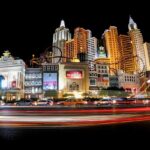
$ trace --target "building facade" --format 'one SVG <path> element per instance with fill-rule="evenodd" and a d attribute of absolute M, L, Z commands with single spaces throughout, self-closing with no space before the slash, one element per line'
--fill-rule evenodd
<path fill-rule="evenodd" d="M 78 27 L 78 29 L 77 27 L 74 31 L 74 44 L 75 44 L 74 46 L 75 50 L 77 53 L 77 57 L 80 61 L 84 61 L 88 59 L 88 45 L 87 40 L 88 42 L 89 37 L 91 37 L 91 31 L 89 30 L 87 30 L 83 28 Z"/>
<path fill-rule="evenodd" d="M 145 58 L 146 64 L 146 71 L 150 71 L 150 43 L 145 42 L 144 45 Z"/>
<path fill-rule="evenodd" d="M 118 63 L 120 60 L 120 51 L 119 47 L 118 32 L 117 27 L 113 26 L 110 26 L 108 30 L 105 30 L 104 34 L 103 35 L 104 45 L 107 52 L 107 55 L 110 60 L 111 68 L 118 70 L 120 67 L 120 63 Z M 113 74 L 113 72 L 110 73 Z"/>
<path fill-rule="evenodd" d="M 47 63 L 43 63 L 42 66 L 43 82 L 43 93 L 44 97 L 57 97 L 58 95 L 58 93 L 57 93 L 59 89 L 59 65 L 57 64 Z"/>
<path fill-rule="evenodd" d="M 3 77 L 0 81 L 1 86 L 0 92 L 1 90 L 1 98 L 9 100 L 18 99 L 18 100 L 24 97 L 24 87 L 25 69 L 25 64 L 23 60 L 18 58 L 16 59 L 13 57 L 12 57 L 10 52 L 9 51 L 5 51 L 1 57 L 0 60 L 0 76 Z"/>
<path fill-rule="evenodd" d="M 118 76 L 114 75 L 110 75 L 109 78 L 109 87 L 111 87 L 114 88 L 112 87 L 119 88 L 119 85 Z"/>
<path fill-rule="evenodd" d="M 75 48 L 74 39 L 70 39 L 72 40 L 69 40 L 65 42 L 64 55 L 65 58 L 62 58 L 65 60 L 62 62 L 72 62 L 70 61 L 74 58 L 77 58 L 77 50 L 75 50 Z"/>
<path fill-rule="evenodd" d="M 60 24 L 60 27 L 56 29 L 54 34 L 53 35 L 53 58 L 54 56 L 53 61 L 53 63 L 58 63 L 59 61 L 59 56 L 61 56 L 61 53 L 62 51 L 62 56 L 64 56 L 64 54 L 65 42 L 71 39 L 71 34 L 68 28 L 65 28 L 65 23 L 63 19 Z M 64 59 L 62 58 L 60 62 L 63 62 Z M 61 50 L 61 52 L 59 51 Z"/>
<path fill-rule="evenodd" d="M 97 76 L 97 86 L 100 88 L 108 88 L 109 86 L 109 68 L 107 64 L 96 64 Z"/>
<path fill-rule="evenodd" d="M 88 48 L 88 60 L 90 61 L 94 61 L 96 59 L 97 55 L 97 38 L 93 37 L 90 37 L 87 41 L 88 45 L 87 50 Z"/>
<path fill-rule="evenodd" d="M 89 71 L 89 90 L 98 90 L 97 79 L 98 79 L 97 72 L 96 70 L 93 70 Z"/>
<path fill-rule="evenodd" d="M 78 93 L 88 93 L 89 91 L 89 75 L 88 64 L 86 63 L 74 62 L 71 62 L 67 63 L 62 63 L 58 64 L 50 63 L 43 63 L 41 68 L 28 68 L 26 69 L 25 86 L 25 98 L 41 98 L 46 97 L 50 98 L 55 97 L 62 97 L 64 93 L 65 94 L 67 93 L 71 94 Z"/>
<path fill-rule="evenodd" d="M 118 72 L 118 76 L 119 88 L 124 87 L 122 88 L 126 90 L 124 91 L 135 93 L 137 93 L 139 89 L 140 85 L 139 75 L 137 74 L 129 74 L 124 72 L 120 70 Z"/>
<path fill-rule="evenodd" d="M 129 36 L 130 36 L 133 49 L 133 52 L 134 54 L 137 58 L 136 68 L 137 72 L 141 72 L 145 70 L 146 68 L 145 56 L 143 42 L 143 36 L 140 30 L 141 29 L 138 29 L 137 25 L 130 16 L 129 21 L 128 27 L 129 29 Z"/>
<path fill-rule="evenodd" d="M 136 72 L 136 59 L 138 58 L 134 57 L 136 55 L 133 50 L 130 37 L 127 35 L 119 35 L 120 52 L 120 66 L 121 70 L 122 70 L 127 73 L 132 73 Z"/>
<path fill-rule="evenodd" d="M 42 78 L 43 80 L 42 72 L 42 68 L 26 68 L 25 75 L 25 98 L 35 98 L 39 99 L 37 98 L 41 98 L 43 97 L 43 93 Z"/>
<path fill-rule="evenodd" d="M 83 63 L 77 62 L 79 63 L 64 63 L 59 65 L 59 93 L 63 94 L 68 93 L 72 93 L 76 92 L 81 93 L 88 93 L 89 91 L 89 76 L 88 65 L 87 63 Z"/>

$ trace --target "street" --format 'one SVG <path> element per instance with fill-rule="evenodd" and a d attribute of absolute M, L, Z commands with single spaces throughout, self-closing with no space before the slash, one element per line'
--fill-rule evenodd
<path fill-rule="evenodd" d="M 131 122 L 147 121 L 150 120 L 150 107 L 146 107 L 124 108 L 85 108 L 87 109 L 81 108 L 74 108 L 70 107 L 66 108 L 62 108 L 38 107 L 29 107 L 25 106 L 27 107 L 11 107 L 7 108 L 5 107 L 0 109 L 0 127 L 75 127 L 88 126 L 92 126 L 116 124 Z"/>

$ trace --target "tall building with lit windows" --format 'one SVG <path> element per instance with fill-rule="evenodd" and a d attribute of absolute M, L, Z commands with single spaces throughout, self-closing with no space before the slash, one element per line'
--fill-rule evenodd
<path fill-rule="evenodd" d="M 77 27 L 74 31 L 74 39 L 75 49 L 73 50 L 77 51 L 77 55 L 81 62 L 82 61 L 83 61 L 87 59 L 88 48 L 88 44 L 87 41 L 89 38 L 90 36 L 91 38 L 91 32 L 90 30 L 86 30 L 83 28 L 78 27 L 78 29 Z"/>
<path fill-rule="evenodd" d="M 87 39 L 88 48 L 87 46 L 88 53 L 87 51 L 88 55 L 88 60 L 93 61 L 94 61 L 95 58 L 96 60 L 97 54 L 97 46 L 98 48 L 97 43 L 97 38 L 93 37 L 89 37 L 91 38 Z"/>
<path fill-rule="evenodd" d="M 111 63 L 110 67 L 116 70 L 120 69 L 120 64 L 118 63 L 120 60 L 120 51 L 119 47 L 118 32 L 117 27 L 113 26 L 110 26 L 108 30 L 105 30 L 104 34 L 103 35 L 104 45 L 107 52 L 107 56 L 110 60 L 110 65 Z"/>
<path fill-rule="evenodd" d="M 64 56 L 64 52 L 65 42 L 71 39 L 71 34 L 68 28 L 65 27 L 65 23 L 64 20 L 61 20 L 60 27 L 56 29 L 54 34 L 53 35 L 53 47 L 54 45 L 53 50 L 53 56 L 57 58 L 55 58 L 53 59 L 53 63 L 58 63 L 59 59 L 60 58 L 56 56 L 61 56 L 61 54 L 60 49 L 62 52 L 62 56 Z M 63 59 L 61 59 L 61 62 L 63 62 Z"/>
<path fill-rule="evenodd" d="M 146 71 L 150 71 L 150 43 L 145 42 L 144 45 L 145 58 L 146 62 Z"/>
<path fill-rule="evenodd" d="M 74 39 L 72 39 L 65 42 L 64 54 L 65 58 L 64 57 L 64 62 L 70 62 L 73 58 L 77 58 L 77 51 L 75 49 Z"/>
<path fill-rule="evenodd" d="M 76 28 L 74 34 L 74 38 L 69 40 L 65 42 L 64 54 L 65 58 L 64 57 L 64 62 L 67 62 L 71 60 L 70 58 L 79 58 L 81 62 L 82 61 L 88 60 L 92 61 L 96 58 L 97 52 L 97 39 L 94 37 L 92 37 L 92 34 L 90 30 L 86 30 L 82 28 Z"/>
<path fill-rule="evenodd" d="M 127 73 L 132 73 L 136 72 L 136 58 L 135 56 L 134 58 L 135 54 L 133 50 L 130 38 L 128 35 L 119 35 L 120 52 L 121 63 L 120 64 L 120 69 Z"/>
<path fill-rule="evenodd" d="M 141 32 L 140 29 L 138 29 L 137 25 L 130 16 L 129 21 L 128 27 L 129 31 L 129 35 L 131 39 L 133 50 L 135 54 L 137 57 L 137 71 L 140 72 L 144 70 L 142 69 L 145 69 L 146 62 L 145 61 L 145 56 L 143 42 L 143 37 Z"/>

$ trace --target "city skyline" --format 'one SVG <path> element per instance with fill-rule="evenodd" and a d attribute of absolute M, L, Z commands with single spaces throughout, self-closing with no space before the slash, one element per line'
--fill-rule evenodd
<path fill-rule="evenodd" d="M 146 19 L 148 18 L 148 14 L 147 14 L 146 10 L 140 13 L 140 7 L 130 5 L 130 6 L 126 7 L 126 6 L 119 8 L 113 4 L 111 10 L 110 8 L 108 12 L 106 6 L 107 5 L 103 4 L 98 8 L 95 3 L 91 3 L 91 9 L 90 6 L 82 10 L 82 5 L 78 6 L 78 11 L 72 11 L 77 6 L 68 7 L 62 4 L 62 8 L 58 8 L 60 13 L 54 13 L 53 15 L 53 10 L 49 7 L 44 5 L 44 7 L 40 9 L 40 7 L 33 7 L 33 5 L 27 5 L 27 10 L 22 7 L 15 7 L 12 9 L 11 7 L 5 11 L 1 10 L 2 12 L 0 16 L 1 18 L 1 26 L 0 30 L 1 34 L 0 35 L 2 40 L 0 47 L 0 53 L 1 53 L 8 48 L 14 56 L 22 58 L 26 61 L 31 58 L 32 54 L 39 54 L 45 50 L 48 46 L 52 45 L 52 40 L 53 34 L 56 28 L 58 28 L 62 19 L 64 20 L 67 28 L 69 29 L 73 36 L 74 29 L 78 27 L 82 27 L 88 29 L 92 31 L 92 35 L 97 38 L 100 39 L 105 29 L 107 29 L 111 26 L 117 26 L 119 34 L 127 34 L 128 30 L 129 14 L 134 19 L 142 33 L 145 41 L 150 42 L 150 37 L 149 35 L 150 31 L 149 24 Z M 102 6 L 104 5 L 104 9 Z M 90 11 L 88 10 L 90 7 Z"/>
<path fill-rule="evenodd" d="M 55 1 L 2 1 L 0 4 L 0 100 L 0 136 L 1 146 L 15 148 L 20 147 L 29 148 L 33 146 L 33 149 L 43 147 L 56 148 L 60 146 L 60 149 L 73 147 L 79 149 L 86 149 L 86 147 L 93 149 L 111 146 L 111 149 L 115 148 L 136 147 L 148 147 L 148 140 L 147 136 L 150 132 L 150 38 L 149 3 L 142 1 L 79 1 Z M 55 51 L 55 53 L 43 52 L 52 45 L 59 46 L 64 57 L 54 62 L 55 58 L 50 56 L 58 56 L 60 51 Z M 132 18 L 129 22 L 130 15 Z"/>

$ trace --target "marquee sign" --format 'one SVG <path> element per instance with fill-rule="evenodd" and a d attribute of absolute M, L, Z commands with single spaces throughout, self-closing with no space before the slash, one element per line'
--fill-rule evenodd
<path fill-rule="evenodd" d="M 82 71 L 66 71 L 66 77 L 72 79 L 81 79 L 83 76 Z"/>

